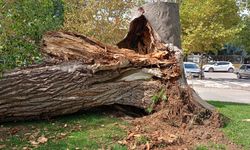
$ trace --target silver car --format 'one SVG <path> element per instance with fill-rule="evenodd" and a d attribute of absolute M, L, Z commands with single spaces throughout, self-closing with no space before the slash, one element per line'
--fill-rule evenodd
<path fill-rule="evenodd" d="M 241 65 L 241 66 L 237 72 L 236 71 L 237 77 L 238 79 L 245 78 L 250 78 L 250 64 L 245 64 Z"/>
<path fill-rule="evenodd" d="M 184 66 L 185 76 L 187 77 L 191 77 L 189 76 L 194 77 L 204 77 L 204 73 L 203 72 L 196 63 L 190 62 L 184 62 Z"/>

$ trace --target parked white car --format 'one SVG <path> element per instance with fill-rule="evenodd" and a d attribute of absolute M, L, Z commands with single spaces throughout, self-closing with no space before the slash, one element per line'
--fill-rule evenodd
<path fill-rule="evenodd" d="M 210 63 L 203 66 L 203 70 L 206 71 L 210 72 L 219 71 L 223 71 L 232 72 L 230 73 L 234 72 L 235 68 L 231 62 L 225 61 L 219 61 L 211 63 Z"/>

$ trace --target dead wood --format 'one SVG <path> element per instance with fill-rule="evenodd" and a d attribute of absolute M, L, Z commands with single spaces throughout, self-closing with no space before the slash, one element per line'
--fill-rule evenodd
<path fill-rule="evenodd" d="M 82 110 L 102 105 L 119 104 L 135 106 L 146 109 L 151 103 L 150 97 L 160 89 L 162 85 L 159 80 L 153 80 L 149 81 L 153 76 L 157 78 L 166 79 L 175 78 L 179 76 L 178 66 L 173 57 L 166 47 L 162 47 L 150 54 L 144 55 L 138 54 L 134 51 L 126 49 L 120 49 L 100 43 L 78 34 L 58 32 L 52 32 L 45 35 L 43 41 L 43 53 L 50 57 L 53 57 L 53 63 L 34 66 L 5 73 L 0 81 L 0 121 L 27 120 L 25 119 L 43 118 L 72 113 Z M 143 78 L 137 77 L 136 74 L 140 74 Z M 159 70 L 163 67 L 163 71 Z"/>

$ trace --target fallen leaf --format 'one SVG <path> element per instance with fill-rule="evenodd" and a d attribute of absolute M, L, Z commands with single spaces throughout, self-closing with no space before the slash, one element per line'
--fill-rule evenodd
<path fill-rule="evenodd" d="M 136 144 L 135 144 L 131 147 L 129 147 L 133 150 L 136 149 Z"/>
<path fill-rule="evenodd" d="M 61 134 L 57 135 L 57 138 L 60 139 L 65 138 L 67 135 L 67 133 L 60 133 Z"/>
<path fill-rule="evenodd" d="M 20 131 L 20 129 L 18 128 L 11 128 L 10 130 L 10 134 L 13 135 Z"/>
<path fill-rule="evenodd" d="M 39 137 L 37 141 L 42 144 L 46 143 L 48 140 L 46 137 L 42 136 L 40 137 Z"/>
<path fill-rule="evenodd" d="M 34 146 L 40 145 L 39 144 L 39 142 L 34 141 L 30 141 L 30 143 Z"/>
<path fill-rule="evenodd" d="M 0 149 L 2 149 L 6 147 L 6 145 L 0 145 Z"/>
<path fill-rule="evenodd" d="M 170 138 L 174 138 L 175 139 L 179 137 L 173 134 L 170 134 L 169 136 Z"/>
<path fill-rule="evenodd" d="M 30 136 L 32 134 L 30 133 L 25 133 L 24 136 Z"/>
<path fill-rule="evenodd" d="M 143 135 L 139 134 L 135 134 L 134 137 L 141 137 Z"/>
<path fill-rule="evenodd" d="M 130 133 L 127 138 L 128 139 L 129 139 L 135 135 L 134 133 Z"/>
<path fill-rule="evenodd" d="M 125 145 L 127 145 L 129 143 L 125 140 L 121 141 L 118 141 L 118 144 Z"/>
<path fill-rule="evenodd" d="M 35 140 L 35 136 L 31 134 L 28 139 L 30 140 L 28 141 L 34 141 Z"/>
<path fill-rule="evenodd" d="M 60 133 L 61 136 L 66 136 L 68 134 L 64 133 Z"/>

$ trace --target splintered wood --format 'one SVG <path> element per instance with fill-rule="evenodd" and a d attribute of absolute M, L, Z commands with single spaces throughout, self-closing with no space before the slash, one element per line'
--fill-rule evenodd
<path fill-rule="evenodd" d="M 145 109 L 151 105 L 151 96 L 160 89 L 166 85 L 160 82 L 173 78 L 179 78 L 180 73 L 177 62 L 174 56 L 174 52 L 169 51 L 167 47 L 159 43 L 157 49 L 151 53 L 145 55 L 139 54 L 132 50 L 106 45 L 79 34 L 63 32 L 50 32 L 44 36 L 42 51 L 46 58 L 46 62 L 39 65 L 34 65 L 26 68 L 18 69 L 5 73 L 0 81 L 0 121 L 7 121 L 22 120 L 53 117 L 54 116 L 73 113 L 82 110 L 102 105 L 121 104 L 134 106 Z M 139 71 L 150 78 L 145 80 L 136 77 Z M 131 77 L 128 82 L 127 77 Z"/>

